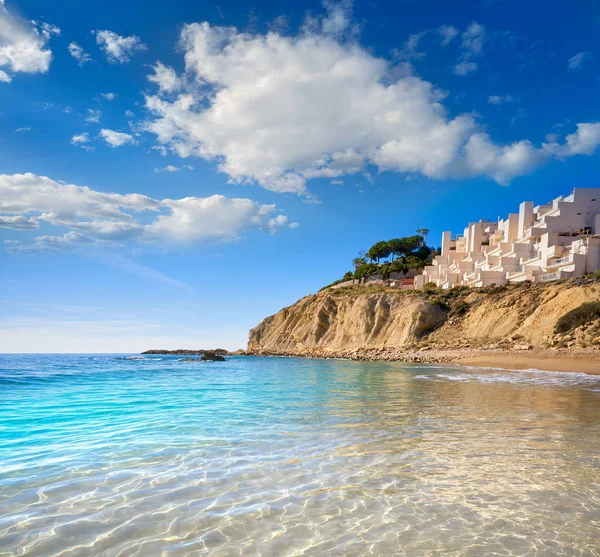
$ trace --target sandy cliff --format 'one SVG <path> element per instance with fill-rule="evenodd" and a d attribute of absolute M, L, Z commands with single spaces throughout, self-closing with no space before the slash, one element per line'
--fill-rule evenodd
<path fill-rule="evenodd" d="M 364 351 L 387 352 L 391 350 L 422 351 L 431 349 L 488 348 L 550 348 L 555 349 L 600 348 L 600 319 L 594 318 L 568 331 L 557 334 L 555 329 L 560 318 L 583 303 L 600 301 L 600 282 L 580 279 L 556 284 L 543 285 L 525 284 L 516 286 L 429 292 L 380 290 L 358 287 L 326 291 L 306 297 L 266 319 L 249 332 L 248 352 L 259 354 L 280 354 L 322 356 L 342 356 Z"/>

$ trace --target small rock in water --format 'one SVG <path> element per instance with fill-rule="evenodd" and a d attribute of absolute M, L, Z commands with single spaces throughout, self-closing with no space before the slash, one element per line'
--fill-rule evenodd
<path fill-rule="evenodd" d="M 205 352 L 200 359 L 202 361 L 225 361 L 225 358 L 222 356 L 213 352 Z"/>

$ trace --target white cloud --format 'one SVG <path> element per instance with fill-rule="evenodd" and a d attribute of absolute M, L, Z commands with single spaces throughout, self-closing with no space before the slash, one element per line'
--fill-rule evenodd
<path fill-rule="evenodd" d="M 1 70 L 0 71 L 0 82 L 9 83 L 13 80 L 12 79 L 11 76 L 6 73 L 5 71 Z"/>
<path fill-rule="evenodd" d="M 178 172 L 182 170 L 192 170 L 195 168 L 192 166 L 188 165 L 184 165 L 181 167 L 179 167 L 171 165 L 168 165 L 162 168 L 156 168 L 155 167 L 154 172 L 158 173 L 165 172 L 174 173 Z"/>
<path fill-rule="evenodd" d="M 135 138 L 132 135 L 108 129 L 101 129 L 100 134 L 103 139 L 112 147 L 119 147 L 128 144 L 136 144 Z"/>
<path fill-rule="evenodd" d="M 376 57 L 353 40 L 341 40 L 323 29 L 325 15 L 321 20 L 313 18 L 307 28 L 296 36 L 282 35 L 275 31 L 264 34 L 241 33 L 231 27 L 214 27 L 205 22 L 187 25 L 182 29 L 180 47 L 184 51 L 186 83 L 174 99 L 151 94 L 145 100 L 152 117 L 144 127 L 157 136 L 158 144 L 154 148 L 165 153 L 167 149 L 183 158 L 195 156 L 212 161 L 235 183 L 255 182 L 272 191 L 306 194 L 306 181 L 315 178 L 335 178 L 364 172 L 369 164 L 380 169 L 421 175 L 438 179 L 482 174 L 503 183 L 512 177 L 529 172 L 536 165 L 557 156 L 522 139 L 508 145 L 496 145 L 472 113 L 450 115 L 443 103 L 445 95 L 432 84 L 414 75 L 397 75 L 395 66 L 387 60 Z M 460 76 L 478 68 L 471 58 L 481 54 L 486 32 L 480 24 L 472 23 L 462 35 L 462 60 L 456 68 Z M 480 164 L 473 154 L 478 151 L 486 155 L 487 164 Z"/>
<path fill-rule="evenodd" d="M 87 143 L 91 140 L 90 139 L 88 132 L 72 136 L 71 142 L 74 146 L 75 145 Z"/>
<path fill-rule="evenodd" d="M 485 30 L 484 26 L 476 22 L 472 22 L 462 35 L 462 47 L 465 52 L 465 57 L 469 58 L 481 54 L 483 49 L 483 45 L 485 38 Z"/>
<path fill-rule="evenodd" d="M 166 66 L 160 62 L 157 62 L 155 66 L 153 66 L 154 73 L 147 76 L 148 80 L 158 85 L 160 92 L 172 93 L 181 89 L 183 84 L 182 80 L 177 75 L 175 71 L 172 67 Z"/>
<path fill-rule="evenodd" d="M 108 93 L 101 93 L 101 96 L 105 99 L 110 101 L 114 100 L 117 96 L 117 94 L 115 93 L 110 92 Z"/>
<path fill-rule="evenodd" d="M 46 44 L 52 36 L 60 34 L 60 28 L 46 23 L 25 22 L 11 16 L 7 11 L 2 3 L 0 7 L 0 67 L 15 73 L 19 72 L 28 73 L 44 73 L 48 71 L 52 58 L 52 53 L 50 49 L 46 48 Z M 12 77 L 3 69 L 0 80 L 8 83 Z"/>
<path fill-rule="evenodd" d="M 402 50 L 395 52 L 396 56 L 400 59 L 409 62 L 425 57 L 426 53 L 418 51 L 419 44 L 426 32 L 421 32 L 410 35 L 406 42 L 405 42 Z"/>
<path fill-rule="evenodd" d="M 76 42 L 71 42 L 68 46 L 68 50 L 71 55 L 77 62 L 80 67 L 93 60 L 90 55 L 91 54 L 86 53 L 82 47 Z"/>
<path fill-rule="evenodd" d="M 455 75 L 461 76 L 465 76 L 477 70 L 479 66 L 471 59 L 482 54 L 485 37 L 485 30 L 484 26 L 476 22 L 472 22 L 461 35 L 462 41 L 462 53 L 459 62 L 453 66 L 453 71 Z"/>
<path fill-rule="evenodd" d="M 131 118 L 135 117 L 135 114 L 129 109 L 128 109 L 125 111 L 125 115 L 129 118 Z"/>
<path fill-rule="evenodd" d="M 591 52 L 586 51 L 584 52 L 580 52 L 571 57 L 568 61 L 568 71 L 575 71 L 580 70 L 585 62 L 593 58 Z"/>
<path fill-rule="evenodd" d="M 105 53 L 108 61 L 111 63 L 126 63 L 130 61 L 130 57 L 137 52 L 141 52 L 147 50 L 146 45 L 135 35 L 127 37 L 122 36 L 108 30 L 98 30 L 95 33 L 97 43 Z"/>
<path fill-rule="evenodd" d="M 600 123 L 581 123 L 577 124 L 577 131 L 565 137 L 566 143 L 562 146 L 554 142 L 551 148 L 561 157 L 566 157 L 576 155 L 592 155 L 596 150 L 600 144 Z"/>
<path fill-rule="evenodd" d="M 450 25 L 443 25 L 438 28 L 438 31 L 441 36 L 443 46 L 447 46 L 459 33 L 458 29 Z"/>
<path fill-rule="evenodd" d="M 99 123 L 102 115 L 102 112 L 99 110 L 91 109 L 87 109 L 88 115 L 85 119 L 86 122 L 91 123 Z"/>
<path fill-rule="evenodd" d="M 494 105 L 499 105 L 514 102 L 514 98 L 510 95 L 492 95 L 488 97 L 487 102 Z"/>
<path fill-rule="evenodd" d="M 8 251 L 55 251 L 93 245 L 113 246 L 125 241 L 165 245 L 191 245 L 205 242 L 230 241 L 239 239 L 242 234 L 251 229 L 263 229 L 269 232 L 291 226 L 287 217 L 277 214 L 275 205 L 261 205 L 252 200 L 243 198 L 229 198 L 219 195 L 203 198 L 193 197 L 157 200 L 144 195 L 106 193 L 79 186 L 59 183 L 49 178 L 30 174 L 16 175 L 0 175 L 0 223 L 7 227 L 24 230 L 38 227 L 38 220 L 57 227 L 68 229 L 65 234 L 39 236 L 31 245 L 12 240 L 4 243 Z"/>
<path fill-rule="evenodd" d="M 455 65 L 453 70 L 456 75 L 461 76 L 465 76 L 474 71 L 478 68 L 477 64 L 473 62 L 467 62 L 463 61 Z"/>
<path fill-rule="evenodd" d="M 168 153 L 167 148 L 161 145 L 156 145 L 158 146 L 152 146 L 151 149 L 154 150 L 158 151 L 161 156 L 166 157 Z"/>
<path fill-rule="evenodd" d="M 87 132 L 72 136 L 70 143 L 75 146 L 80 147 L 87 151 L 93 151 L 94 147 L 89 146 L 85 144 L 90 143 L 90 137 Z"/>
<path fill-rule="evenodd" d="M 37 219 L 33 217 L 28 218 L 22 215 L 16 216 L 0 216 L 0 228 L 4 228 L 18 230 L 30 230 L 39 228 L 39 223 Z"/>
<path fill-rule="evenodd" d="M 32 128 L 30 127 L 19 127 L 21 128 L 17 128 L 15 131 L 19 133 L 23 133 L 26 132 L 31 131 Z"/>

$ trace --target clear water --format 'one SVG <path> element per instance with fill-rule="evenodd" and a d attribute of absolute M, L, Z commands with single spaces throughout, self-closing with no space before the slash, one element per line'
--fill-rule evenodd
<path fill-rule="evenodd" d="M 600 555 L 600 377 L 570 374 L 468 370 L 448 367 L 267 358 L 233 358 L 225 363 L 183 363 L 174 358 L 123 359 L 117 356 L 18 356 L 0 355 L 0 556 L 127 556 L 236 555 L 286 556 L 299 555 L 453 555 Z"/>

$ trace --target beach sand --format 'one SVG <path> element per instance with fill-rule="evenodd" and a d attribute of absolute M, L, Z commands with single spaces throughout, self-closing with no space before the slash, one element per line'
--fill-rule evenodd
<path fill-rule="evenodd" d="M 455 360 L 456 364 L 478 367 L 492 367 L 510 370 L 537 369 L 549 371 L 568 372 L 580 372 L 600 375 L 600 351 L 570 352 L 548 352 L 532 351 L 523 353 L 507 352 L 495 352 L 475 354 Z"/>

